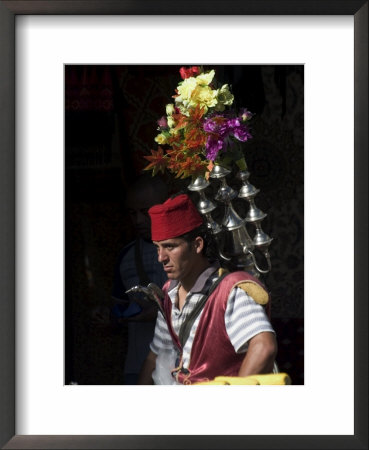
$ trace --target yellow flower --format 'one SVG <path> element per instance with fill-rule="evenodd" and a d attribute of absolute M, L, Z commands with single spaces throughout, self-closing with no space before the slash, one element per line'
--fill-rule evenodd
<path fill-rule="evenodd" d="M 212 82 L 213 79 L 216 71 L 212 70 L 210 72 L 201 74 L 196 77 L 196 82 L 198 85 L 207 86 Z"/>
<path fill-rule="evenodd" d="M 179 102 L 183 102 L 190 99 L 191 95 L 193 91 L 196 87 L 197 86 L 196 79 L 192 77 L 188 77 L 190 78 L 185 79 L 182 83 L 178 85 L 177 89 L 180 97 L 176 97 L 176 101 Z"/>
<path fill-rule="evenodd" d="M 174 128 L 171 128 L 169 131 L 170 135 L 174 136 L 178 135 L 180 131 Z"/>
<path fill-rule="evenodd" d="M 175 102 L 183 114 L 188 115 L 188 108 L 193 108 L 199 105 L 200 106 L 205 108 L 205 114 L 209 108 L 216 107 L 216 110 L 220 111 L 224 111 L 224 105 L 229 105 L 233 103 L 233 95 L 230 93 L 228 85 L 223 85 L 220 90 L 214 90 L 208 85 L 212 82 L 215 75 L 215 70 L 208 71 L 210 72 L 200 74 L 196 78 L 192 77 L 186 78 L 178 85 L 177 90 L 179 95 L 175 98 Z M 172 115 L 168 111 L 172 111 L 173 105 L 167 105 L 167 116 Z"/>
<path fill-rule="evenodd" d="M 193 92 L 190 100 L 189 107 L 195 107 L 198 105 L 205 108 L 214 107 L 217 103 L 217 98 L 218 90 L 213 90 L 208 86 L 197 86 Z"/>
<path fill-rule="evenodd" d="M 166 107 L 166 112 L 167 116 L 169 116 L 173 114 L 175 110 L 174 105 L 172 104 L 167 104 Z"/>
<path fill-rule="evenodd" d="M 186 101 L 185 104 L 179 104 L 178 106 L 180 113 L 184 115 L 189 116 L 190 114 L 187 108 L 187 107 L 189 103 L 190 102 Z"/>
<path fill-rule="evenodd" d="M 163 133 L 158 134 L 155 138 L 155 141 L 160 145 L 162 145 L 166 143 L 167 142 L 166 137 Z"/>
<path fill-rule="evenodd" d="M 167 116 L 167 123 L 169 128 L 173 128 L 173 127 L 175 124 L 175 122 L 172 116 Z"/>

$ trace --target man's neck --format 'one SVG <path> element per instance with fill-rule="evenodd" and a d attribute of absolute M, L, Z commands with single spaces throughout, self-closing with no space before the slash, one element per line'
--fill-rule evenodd
<path fill-rule="evenodd" d="M 189 292 L 196 282 L 198 278 L 204 270 L 206 270 L 211 265 L 209 261 L 208 260 L 204 258 L 204 259 L 199 262 L 199 263 L 191 272 L 185 279 L 180 280 L 182 293 L 183 292 L 186 296 L 188 292 Z"/>

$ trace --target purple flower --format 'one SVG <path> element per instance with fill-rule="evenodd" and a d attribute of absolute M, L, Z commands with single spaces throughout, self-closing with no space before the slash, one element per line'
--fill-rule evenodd
<path fill-rule="evenodd" d="M 160 128 L 166 128 L 168 125 L 167 120 L 165 116 L 161 117 L 157 122 L 157 124 L 158 124 Z"/>
<path fill-rule="evenodd" d="M 213 118 L 209 118 L 204 122 L 203 127 L 204 131 L 208 133 L 212 133 L 216 132 L 216 128 L 217 126 L 216 122 L 211 119 Z"/>
<path fill-rule="evenodd" d="M 222 123 L 224 124 L 219 125 L 218 130 L 219 135 L 224 139 L 229 133 L 230 133 L 231 129 L 228 125 L 227 122 Z"/>
<path fill-rule="evenodd" d="M 236 128 L 233 130 L 233 136 L 237 139 L 242 142 L 244 142 L 251 138 L 252 137 L 248 130 L 245 126 L 241 126 Z"/>
<path fill-rule="evenodd" d="M 207 159 L 213 161 L 216 159 L 218 152 L 222 149 L 223 145 L 223 140 L 218 138 L 218 136 L 217 136 L 213 134 L 213 135 L 208 136 L 205 147 L 206 149 L 206 155 Z"/>
<path fill-rule="evenodd" d="M 227 127 L 232 128 L 239 127 L 240 125 L 239 119 L 237 118 L 232 118 L 227 121 Z"/>
<path fill-rule="evenodd" d="M 206 149 L 206 158 L 213 161 L 217 158 L 219 151 L 225 151 L 233 143 L 231 138 L 233 137 L 239 141 L 244 142 L 251 138 L 247 125 L 241 121 L 242 115 L 238 117 L 233 113 L 226 114 L 217 114 L 212 116 L 205 120 L 203 127 L 204 131 L 208 134 L 205 147 Z M 250 114 L 247 110 L 243 110 L 242 114 Z"/>
<path fill-rule="evenodd" d="M 204 131 L 208 133 L 218 134 L 217 135 L 223 138 L 229 133 L 230 129 L 230 128 L 227 122 L 228 122 L 223 116 L 219 115 L 210 118 L 205 121 L 204 126 Z"/>

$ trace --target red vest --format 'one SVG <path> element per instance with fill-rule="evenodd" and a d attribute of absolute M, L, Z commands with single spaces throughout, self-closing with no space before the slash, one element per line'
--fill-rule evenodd
<path fill-rule="evenodd" d="M 213 379 L 217 376 L 237 376 L 245 354 L 237 354 L 228 336 L 225 325 L 225 314 L 228 298 L 231 291 L 239 281 L 251 280 L 261 285 L 261 283 L 253 276 L 245 272 L 238 271 L 229 274 L 224 278 L 209 297 L 204 307 L 195 335 L 190 356 L 190 363 L 187 371 L 179 371 L 177 377 L 177 381 L 184 384 L 190 384 L 205 381 L 209 381 Z M 165 284 L 163 289 L 165 293 L 164 306 L 169 331 L 177 347 L 181 350 L 181 346 L 172 326 L 171 319 L 172 302 L 167 294 L 167 290 L 169 286 L 169 282 Z"/>

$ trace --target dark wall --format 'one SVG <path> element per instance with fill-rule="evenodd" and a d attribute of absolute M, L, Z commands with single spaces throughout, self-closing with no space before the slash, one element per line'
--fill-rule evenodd
<path fill-rule="evenodd" d="M 91 324 L 90 311 L 97 305 L 111 305 L 110 296 L 114 264 L 120 250 L 132 237 L 133 231 L 125 213 L 123 202 L 125 189 L 147 164 L 143 157 L 155 148 L 156 120 L 163 114 L 180 79 L 177 66 L 66 66 L 65 156 L 65 227 L 66 257 L 65 261 L 66 307 L 66 383 L 76 381 L 81 384 L 122 384 L 127 335 L 123 327 L 118 333 L 99 329 Z M 245 145 L 245 155 L 251 175 L 250 182 L 261 190 L 256 199 L 256 205 L 269 215 L 262 224 L 264 230 L 274 238 L 270 248 L 273 269 L 264 279 L 272 294 L 272 321 L 278 335 L 280 369 L 289 373 L 295 384 L 303 384 L 304 269 L 303 265 L 304 221 L 304 129 L 303 66 L 214 66 L 218 79 L 232 86 L 237 107 L 246 107 L 255 114 L 252 123 L 253 139 Z M 174 191 L 189 183 L 175 182 L 169 177 L 170 189 Z"/>

